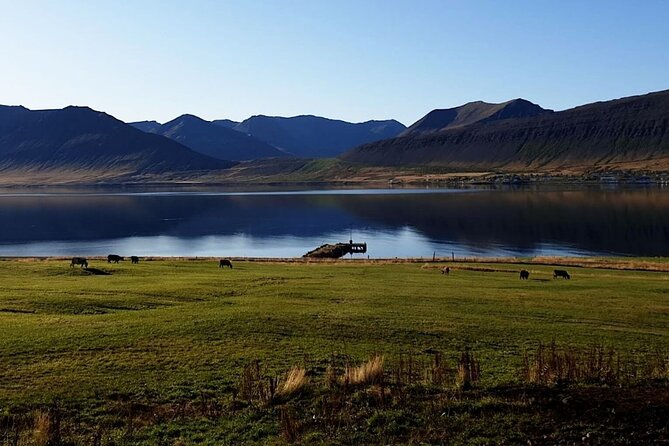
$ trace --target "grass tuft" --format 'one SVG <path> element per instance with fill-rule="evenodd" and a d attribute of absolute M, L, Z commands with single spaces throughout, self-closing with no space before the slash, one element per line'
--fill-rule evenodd
<path fill-rule="evenodd" d="M 452 382 L 451 378 L 453 370 L 447 365 L 442 356 L 441 352 L 434 352 L 431 366 L 428 371 L 428 382 L 434 386 L 441 387 Z"/>
<path fill-rule="evenodd" d="M 57 411 L 37 411 L 35 415 L 33 431 L 33 441 L 36 446 L 52 446 L 61 444 L 60 425 L 60 420 Z"/>
<path fill-rule="evenodd" d="M 352 367 L 348 366 L 346 368 L 341 382 L 345 385 L 354 385 L 352 386 L 369 385 L 382 384 L 384 375 L 384 357 L 381 355 L 376 355 L 369 360 L 361 365 Z"/>
<path fill-rule="evenodd" d="M 256 360 L 245 366 L 240 377 L 238 391 L 240 398 L 249 402 L 258 401 L 266 405 L 270 404 L 276 394 L 277 388 L 277 379 L 272 377 L 268 377 L 264 375 L 260 362 Z"/>
<path fill-rule="evenodd" d="M 298 417 L 292 409 L 287 407 L 282 407 L 280 411 L 280 429 L 281 435 L 288 443 L 292 444 L 299 441 L 301 434 L 301 424 Z"/>
<path fill-rule="evenodd" d="M 280 383 L 277 391 L 277 395 L 286 398 L 298 393 L 305 388 L 309 381 L 309 379 L 306 374 L 306 369 L 301 367 L 293 367 L 288 373 L 286 379 Z"/>
<path fill-rule="evenodd" d="M 467 390 L 473 387 L 474 383 L 480 379 L 480 362 L 475 358 L 474 354 L 468 351 L 466 351 L 461 353 L 457 366 L 456 385 L 463 390 Z"/>
<path fill-rule="evenodd" d="M 621 355 L 612 348 L 606 349 L 601 346 L 592 346 L 586 351 L 578 351 L 574 348 L 564 347 L 559 347 L 554 341 L 547 345 L 540 343 L 532 356 L 525 352 L 523 359 L 522 376 L 525 382 L 534 384 L 547 385 L 581 383 L 595 383 L 613 385 L 625 380 L 630 374 L 639 377 L 639 372 L 630 368 L 622 360 Z"/>

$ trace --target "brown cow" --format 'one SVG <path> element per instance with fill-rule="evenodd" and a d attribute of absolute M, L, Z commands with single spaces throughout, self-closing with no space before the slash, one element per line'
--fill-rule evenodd
<path fill-rule="evenodd" d="M 230 260 L 226 259 L 221 259 L 219 262 L 219 268 L 223 268 L 223 267 L 227 266 L 232 269 L 233 267 L 233 266 Z"/>

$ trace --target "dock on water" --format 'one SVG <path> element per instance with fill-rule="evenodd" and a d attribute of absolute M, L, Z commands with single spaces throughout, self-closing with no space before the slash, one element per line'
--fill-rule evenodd
<path fill-rule="evenodd" d="M 363 254 L 367 252 L 367 243 L 355 243 L 351 240 L 347 243 L 325 244 L 305 254 L 303 257 L 320 258 L 339 258 L 347 254 Z"/>

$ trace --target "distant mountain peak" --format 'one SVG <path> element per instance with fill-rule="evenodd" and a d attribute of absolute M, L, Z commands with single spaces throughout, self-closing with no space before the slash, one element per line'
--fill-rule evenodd
<path fill-rule="evenodd" d="M 407 128 L 396 120 L 376 121 L 369 121 L 361 123 L 354 123 L 307 114 L 289 117 L 255 115 L 236 125 L 234 129 L 247 135 L 251 135 L 272 145 L 300 157 L 311 158 L 319 158 L 337 156 L 345 151 L 358 145 L 394 137 Z"/>
<path fill-rule="evenodd" d="M 179 116 L 172 121 L 183 120 L 187 120 L 199 122 L 209 122 L 197 116 L 192 114 L 187 113 Z"/>
<path fill-rule="evenodd" d="M 482 122 L 487 122 L 504 119 L 532 117 L 553 112 L 522 98 L 517 98 L 501 103 L 490 103 L 479 100 L 467 103 L 460 106 L 446 109 L 434 109 L 407 129 L 399 136 L 420 135 L 429 134 Z"/>
<path fill-rule="evenodd" d="M 189 125 L 199 127 L 207 127 L 213 124 L 193 114 L 182 114 L 176 118 L 163 124 L 161 127 L 163 131 L 162 133 L 165 134 L 165 129 L 170 128 L 174 129 L 178 126 Z"/>
<path fill-rule="evenodd" d="M 148 126 L 142 123 L 132 123 L 132 125 L 142 130 L 159 134 L 176 141 L 198 152 L 218 159 L 238 161 L 287 156 L 287 154 L 267 143 L 259 140 L 251 136 L 245 135 L 224 125 L 213 122 L 207 121 L 193 114 L 184 114 L 164 124 L 156 126 Z"/>
<path fill-rule="evenodd" d="M 0 169 L 20 171 L 27 170 L 56 172 L 61 171 L 96 172 L 107 177 L 199 170 L 221 169 L 229 167 L 234 163 L 216 160 L 202 155 L 166 138 L 141 132 L 108 114 L 87 107 L 70 106 L 63 109 L 31 111 L 22 107 L 11 108 L 9 113 L 0 113 Z"/>
<path fill-rule="evenodd" d="M 61 110 L 67 111 L 68 110 L 74 110 L 93 111 L 99 113 L 101 113 L 97 111 L 92 109 L 91 107 L 87 106 L 71 105 L 69 105 L 65 107 Z"/>
<path fill-rule="evenodd" d="M 237 124 L 238 126 L 239 122 L 228 119 L 218 119 L 220 120 L 215 120 L 211 122 L 222 127 L 233 129 Z"/>
<path fill-rule="evenodd" d="M 7 110 L 26 111 L 30 111 L 29 109 L 21 105 L 0 105 L 0 110 Z"/>
<path fill-rule="evenodd" d="M 154 120 L 150 121 L 141 121 L 128 123 L 133 127 L 147 133 L 158 133 L 161 126 L 161 124 Z"/>

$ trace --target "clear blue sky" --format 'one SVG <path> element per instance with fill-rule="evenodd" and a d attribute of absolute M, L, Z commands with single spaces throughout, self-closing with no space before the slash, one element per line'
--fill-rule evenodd
<path fill-rule="evenodd" d="M 254 114 L 283 115 L 313 114 L 354 121 L 395 118 L 408 125 L 432 109 L 450 107 L 478 99 L 496 103 L 520 96 L 553 109 L 669 88 L 669 0 L 500 1 L 264 0 L 197 1 L 0 0 L 0 104 L 21 104 L 31 108 L 59 108 L 70 104 L 91 106 L 127 121 L 153 119 L 163 122 L 186 112 L 208 119 L 227 118 L 240 120 Z"/>

